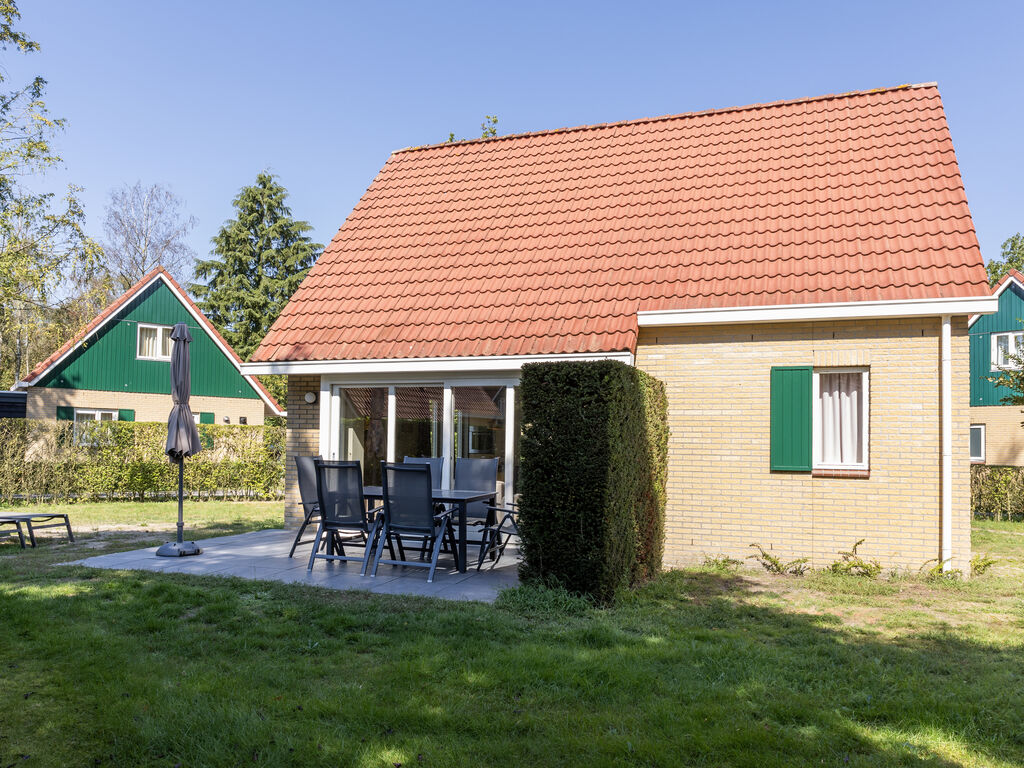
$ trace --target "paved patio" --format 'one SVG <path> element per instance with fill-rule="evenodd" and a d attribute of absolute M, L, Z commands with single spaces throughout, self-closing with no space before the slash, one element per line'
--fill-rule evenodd
<path fill-rule="evenodd" d="M 306 571 L 311 545 L 299 546 L 293 558 L 286 557 L 295 533 L 284 530 L 264 530 L 244 534 L 206 539 L 199 542 L 204 552 L 199 556 L 179 558 L 156 557 L 156 547 L 86 558 L 73 563 L 90 567 L 223 576 L 303 584 L 341 590 L 365 590 L 370 592 L 434 597 L 451 600 L 470 600 L 493 602 L 501 589 L 517 585 L 518 552 L 510 545 L 496 567 L 475 571 L 476 547 L 470 547 L 470 570 L 463 574 L 454 569 L 451 555 L 442 555 L 432 584 L 426 582 L 427 570 L 422 568 L 381 565 L 375 578 L 360 576 L 360 562 L 329 562 L 318 560 L 312 572 Z"/>

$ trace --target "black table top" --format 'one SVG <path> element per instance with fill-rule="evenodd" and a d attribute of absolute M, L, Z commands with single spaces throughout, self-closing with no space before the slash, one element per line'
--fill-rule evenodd
<path fill-rule="evenodd" d="M 434 488 L 431 492 L 432 501 L 443 503 L 455 503 L 464 502 L 469 503 L 482 500 L 493 499 L 496 495 L 496 491 L 488 491 Z M 371 499 L 383 499 L 383 493 L 382 486 L 363 486 L 364 497 Z"/>

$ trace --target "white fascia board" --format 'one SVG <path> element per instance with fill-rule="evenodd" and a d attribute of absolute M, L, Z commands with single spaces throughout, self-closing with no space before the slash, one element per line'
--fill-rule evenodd
<path fill-rule="evenodd" d="M 711 324 L 761 323 L 830 320 L 845 320 L 953 315 L 987 314 L 998 311 L 998 299 L 991 296 L 963 298 L 804 304 L 755 307 L 709 308 L 685 310 L 638 311 L 638 326 L 643 327 L 676 326 Z"/>
<path fill-rule="evenodd" d="M 338 375 L 344 374 L 363 375 L 413 374 L 475 374 L 495 372 L 514 372 L 520 370 L 524 364 L 536 362 L 616 360 L 632 365 L 635 358 L 631 352 L 618 352 L 539 355 L 382 359 L 307 361 L 253 362 L 241 364 L 243 372 L 252 375 L 285 374 Z"/>
<path fill-rule="evenodd" d="M 51 371 L 85 343 L 92 338 L 112 321 L 118 312 L 112 312 L 87 334 L 81 338 L 35 377 L 35 382 L 20 381 L 14 386 L 28 388 L 44 377 Z M 162 274 L 158 273 L 149 281 L 140 287 L 132 298 L 121 307 L 126 306 L 157 280 L 163 278 Z M 169 285 L 165 280 L 165 284 Z"/>
<path fill-rule="evenodd" d="M 1012 283 L 1016 285 L 1023 291 L 1024 287 L 1018 279 L 1011 275 L 1010 275 L 1008 279 L 993 293 L 993 297 L 998 299 Z M 969 329 L 981 316 L 981 314 L 976 314 L 969 318 L 968 325 Z"/>

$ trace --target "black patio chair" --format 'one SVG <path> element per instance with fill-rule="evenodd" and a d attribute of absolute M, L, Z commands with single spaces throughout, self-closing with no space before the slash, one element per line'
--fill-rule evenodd
<path fill-rule="evenodd" d="M 455 464 L 455 488 L 461 490 L 487 491 L 495 492 L 497 483 L 498 458 L 477 459 L 467 458 L 457 458 Z M 467 523 L 474 522 L 482 522 L 489 525 L 494 523 L 496 519 L 492 506 L 485 500 L 468 504 L 466 512 Z"/>
<path fill-rule="evenodd" d="M 443 541 L 449 542 L 458 569 L 459 563 L 450 511 L 442 509 L 441 513 L 436 513 L 431 494 L 432 486 L 430 468 L 420 463 L 401 464 L 382 462 L 383 494 L 383 524 L 377 532 L 378 539 L 371 576 L 375 576 L 380 563 L 429 568 L 427 582 L 432 583 Z M 430 537 L 433 541 L 430 562 L 418 562 L 400 559 L 381 560 L 385 540 L 392 536 Z"/>
<path fill-rule="evenodd" d="M 314 457 L 304 456 L 296 456 L 295 461 L 300 499 L 304 514 L 304 518 L 295 537 L 288 556 L 293 557 L 296 547 L 300 544 L 312 543 L 313 539 L 302 541 L 301 537 L 308 526 L 312 523 L 319 521 L 320 511 L 316 487 L 317 483 Z"/>
<path fill-rule="evenodd" d="M 499 561 L 506 547 L 513 536 L 519 537 L 519 532 L 517 520 L 517 511 L 514 505 L 509 508 L 489 507 L 490 513 L 494 515 L 505 513 L 500 521 L 483 529 L 478 561 L 477 570 L 480 570 L 486 558 L 490 556 L 492 560 L 492 567 Z"/>
<path fill-rule="evenodd" d="M 308 567 L 311 572 L 316 559 L 362 561 L 361 574 L 365 574 L 372 548 L 381 524 L 380 508 L 367 510 L 363 490 L 361 465 L 359 461 L 329 461 L 317 458 L 314 462 L 316 473 L 317 496 L 320 516 Z M 345 543 L 362 545 L 363 553 L 359 556 L 345 554 Z M 327 553 L 319 552 L 322 538 L 326 532 L 328 536 Z"/>
<path fill-rule="evenodd" d="M 417 457 L 405 456 L 403 460 L 404 464 L 424 464 L 430 466 L 431 478 L 431 488 L 440 488 L 442 484 L 441 482 L 443 475 L 444 461 L 443 457 Z"/>

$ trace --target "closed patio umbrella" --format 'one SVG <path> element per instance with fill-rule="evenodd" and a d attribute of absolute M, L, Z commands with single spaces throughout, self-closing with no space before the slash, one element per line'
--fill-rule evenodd
<path fill-rule="evenodd" d="M 157 551 L 156 555 L 171 557 L 201 554 L 202 550 L 193 541 L 183 542 L 183 477 L 184 459 L 198 452 L 201 448 L 198 431 L 189 405 L 190 393 L 190 358 L 189 345 L 192 340 L 186 323 L 177 323 L 170 334 L 173 344 L 170 365 L 171 389 L 173 404 L 168 421 L 168 433 L 165 450 L 170 460 L 178 463 L 179 470 L 178 485 L 178 513 L 176 542 L 165 543 Z"/>

